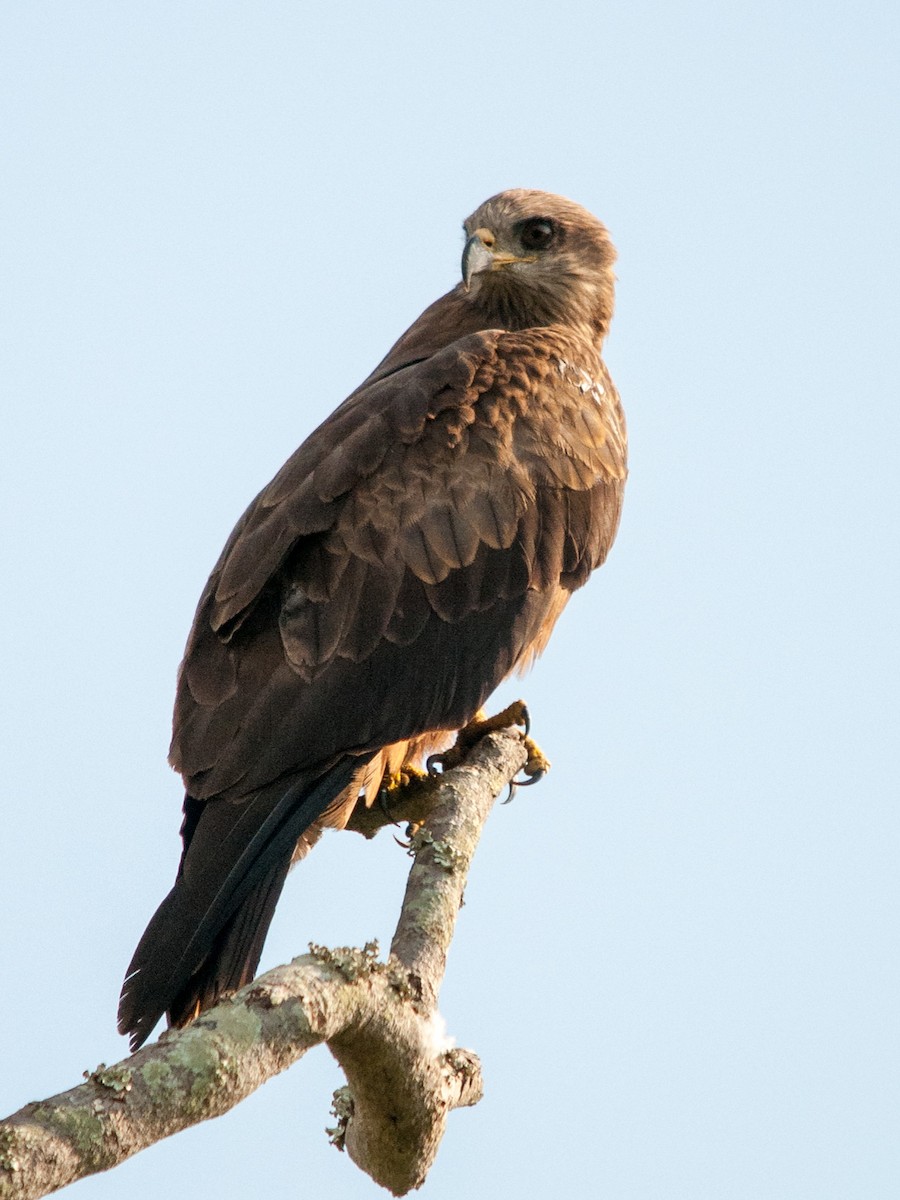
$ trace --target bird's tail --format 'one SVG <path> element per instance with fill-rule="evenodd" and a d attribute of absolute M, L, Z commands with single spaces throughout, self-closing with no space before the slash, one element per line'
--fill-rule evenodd
<path fill-rule="evenodd" d="M 242 986 L 253 978 L 272 917 L 299 839 L 350 784 L 364 759 L 347 756 L 310 782 L 309 777 L 270 787 L 236 804 L 220 798 L 201 805 L 189 798 L 186 802 L 185 848 L 175 885 L 157 910 L 140 941 L 127 972 L 119 1004 L 118 1031 L 129 1035 L 133 1051 L 147 1039 L 161 1016 L 167 1012 L 171 1024 L 183 1024 L 214 1003 L 224 991 Z"/>

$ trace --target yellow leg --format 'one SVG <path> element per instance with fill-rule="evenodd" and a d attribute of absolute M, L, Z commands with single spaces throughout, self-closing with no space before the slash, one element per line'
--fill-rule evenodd
<path fill-rule="evenodd" d="M 383 802 L 389 806 L 392 800 L 400 792 L 430 780 L 430 776 L 427 771 L 411 765 L 404 765 L 397 771 L 385 776 L 382 781 L 380 792 Z"/>
<path fill-rule="evenodd" d="M 393 824 L 399 824 L 398 819 L 407 821 L 406 837 L 410 840 L 422 825 L 430 808 L 429 794 L 434 789 L 434 778 L 429 772 L 406 763 L 398 770 L 384 777 L 378 796 L 378 806 Z M 395 841 L 405 849 L 409 849 L 412 844 L 411 840 L 405 842 L 395 836 Z M 421 814 L 411 815 L 421 809 Z"/>
<path fill-rule="evenodd" d="M 540 748 L 530 737 L 525 737 L 525 746 L 529 756 L 523 770 L 528 779 L 524 781 L 518 781 L 518 786 L 527 786 L 537 782 L 550 770 L 551 764 Z"/>
<path fill-rule="evenodd" d="M 524 769 L 527 779 L 519 782 L 522 787 L 537 782 L 550 768 L 550 762 L 532 739 L 527 736 L 530 730 L 530 716 L 526 703 L 520 700 L 515 702 L 493 717 L 486 717 L 483 710 L 479 710 L 474 719 L 460 731 L 453 747 L 443 753 L 430 756 L 426 764 L 428 771 L 432 774 L 451 769 L 462 762 L 471 748 L 489 733 L 514 726 L 523 726 L 526 735 L 525 744 L 529 757 Z"/>

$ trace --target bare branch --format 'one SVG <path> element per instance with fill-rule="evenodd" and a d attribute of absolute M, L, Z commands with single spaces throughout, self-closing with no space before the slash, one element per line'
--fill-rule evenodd
<path fill-rule="evenodd" d="M 372 1179 L 399 1196 L 422 1184 L 437 1151 L 449 1111 L 478 1102 L 483 1091 L 476 1055 L 451 1047 L 435 1007 L 470 862 L 484 822 L 495 800 L 527 758 L 520 732 L 509 730 L 490 735 L 435 786 L 427 828 L 415 835 L 415 859 L 388 963 L 378 963 L 375 944 L 359 950 L 310 947 L 311 953 L 265 974 L 182 1030 L 165 1032 L 158 1041 L 112 1067 L 101 1066 L 81 1085 L 42 1102 L 32 1103 L 0 1123 L 0 1200 L 33 1200 L 92 1173 L 110 1168 L 149 1145 L 198 1122 L 223 1114 L 314 1046 L 326 1042 L 344 1070 L 349 1085 L 338 1094 L 338 1126 L 332 1137 Z"/>

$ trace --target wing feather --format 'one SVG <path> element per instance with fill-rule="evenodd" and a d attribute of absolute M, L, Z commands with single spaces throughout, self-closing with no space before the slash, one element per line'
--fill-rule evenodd
<path fill-rule="evenodd" d="M 186 780 L 184 856 L 175 887 L 147 928 L 122 997 L 121 1021 L 139 1043 L 164 1007 L 179 1022 L 252 975 L 291 856 L 304 853 L 326 825 L 343 826 L 362 789 L 371 799 L 385 772 L 465 724 L 505 675 L 527 666 L 544 645 L 570 594 L 605 557 L 615 532 L 625 471 L 625 429 L 618 398 L 598 354 L 610 315 L 612 250 L 594 219 L 565 253 L 588 252 L 601 287 L 569 312 L 554 294 L 518 289 L 518 276 L 493 277 L 488 308 L 474 303 L 461 286 L 427 310 L 373 373 L 300 447 L 243 515 L 226 545 L 201 598 L 179 678 L 171 758 Z M 580 276 L 568 276 L 562 291 L 578 296 Z"/>
<path fill-rule="evenodd" d="M 467 720 L 504 675 L 529 657 L 529 640 L 542 645 L 567 597 L 606 553 L 616 526 L 624 466 L 624 431 L 610 384 L 600 405 L 554 367 L 555 357 L 595 353 L 589 346 L 572 346 L 573 334 L 535 331 L 477 334 L 421 363 L 402 368 L 359 390 L 303 447 L 243 517 L 211 579 L 185 656 L 172 755 L 199 796 L 240 796 L 284 773 L 304 770 L 343 751 L 367 752 Z"/>

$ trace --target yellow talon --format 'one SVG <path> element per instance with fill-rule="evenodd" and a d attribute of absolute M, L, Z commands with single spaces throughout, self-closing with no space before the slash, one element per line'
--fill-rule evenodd
<path fill-rule="evenodd" d="M 523 769 L 525 774 L 529 777 L 528 784 L 537 782 L 551 769 L 551 763 L 540 748 L 530 737 L 526 737 L 525 746 L 529 757 Z"/>
<path fill-rule="evenodd" d="M 380 790 L 387 802 L 399 792 L 405 789 L 426 782 L 430 777 L 428 772 L 411 765 L 405 765 L 397 771 L 384 776 Z"/>
<path fill-rule="evenodd" d="M 526 735 L 526 744 L 529 748 L 529 763 L 534 759 L 544 766 L 534 768 L 542 773 L 549 768 L 549 763 L 533 742 L 527 738 L 530 728 L 530 714 L 524 701 L 518 700 L 493 717 L 486 717 L 483 709 L 478 711 L 472 721 L 460 730 L 453 746 L 448 751 L 430 756 L 426 762 L 427 771 L 433 775 L 453 768 L 464 760 L 468 751 L 478 742 L 490 733 L 517 725 L 523 727 Z"/>
<path fill-rule="evenodd" d="M 432 777 L 428 771 L 407 764 L 396 771 L 384 776 L 378 792 L 378 806 L 392 824 L 397 825 L 398 821 L 394 819 L 392 810 L 400 806 L 425 785 L 432 783 Z"/>
<path fill-rule="evenodd" d="M 410 821 L 406 828 L 406 841 L 394 835 L 394 842 L 413 856 L 416 836 L 424 826 L 424 821 Z"/>

